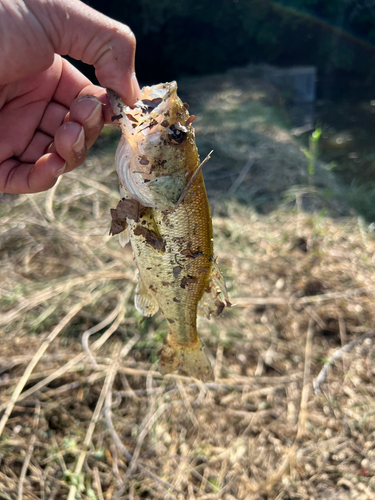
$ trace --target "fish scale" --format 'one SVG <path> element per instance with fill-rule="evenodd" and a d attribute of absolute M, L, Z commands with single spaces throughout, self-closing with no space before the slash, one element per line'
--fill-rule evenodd
<path fill-rule="evenodd" d="M 209 280 L 212 263 L 213 248 L 212 239 L 212 227 L 210 223 L 208 203 L 202 175 L 200 174 L 192 186 L 186 198 L 175 211 L 152 211 L 153 220 L 165 242 L 165 251 L 161 252 L 150 247 L 144 256 L 144 239 L 142 235 L 132 238 L 132 244 L 135 249 L 136 262 L 143 282 L 154 294 L 161 293 L 158 297 L 158 304 L 162 309 L 177 342 L 184 343 L 196 341 L 196 323 L 197 305 L 203 294 Z M 142 221 L 148 219 L 147 215 L 137 224 L 133 222 L 133 232 L 136 226 L 142 226 Z M 186 257 L 181 252 L 189 250 L 194 257 Z M 175 277 L 174 269 L 182 267 L 180 272 Z M 186 321 L 179 321 L 182 313 Z M 191 280 L 183 287 L 184 280 Z M 180 303 L 187 305 L 182 310 Z M 173 301 L 175 297 L 179 302 Z"/>

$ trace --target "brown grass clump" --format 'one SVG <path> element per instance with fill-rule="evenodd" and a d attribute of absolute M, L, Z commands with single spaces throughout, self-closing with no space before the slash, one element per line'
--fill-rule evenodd
<path fill-rule="evenodd" d="M 147 499 L 302 500 L 318 499 L 363 500 L 375 497 L 375 421 L 374 358 L 375 242 L 369 229 L 356 217 L 335 219 L 284 206 L 262 216 L 245 204 L 221 199 L 214 216 L 215 246 L 234 306 L 220 319 L 199 319 L 200 333 L 210 353 L 216 376 L 215 382 L 206 384 L 174 374 L 163 378 L 157 371 L 156 356 L 166 329 L 161 314 L 142 323 L 132 304 L 136 272 L 131 252 L 108 235 L 110 220 L 109 209 L 118 203 L 117 182 L 113 169 L 113 148 L 108 152 L 103 138 L 102 153 L 91 155 L 82 171 L 65 175 L 55 189 L 43 194 L 16 197 L 4 196 L 0 201 L 0 500 L 48 500 L 61 499 L 134 500 Z"/>

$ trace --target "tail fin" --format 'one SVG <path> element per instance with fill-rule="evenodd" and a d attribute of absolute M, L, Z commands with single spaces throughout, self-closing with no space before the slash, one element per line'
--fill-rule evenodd
<path fill-rule="evenodd" d="M 159 370 L 163 375 L 177 371 L 181 374 L 191 376 L 206 382 L 214 379 L 214 374 L 209 361 L 206 355 L 204 347 L 199 339 L 191 346 L 186 346 L 170 342 L 169 334 L 164 341 L 164 346 L 160 352 L 161 358 L 159 362 Z"/>

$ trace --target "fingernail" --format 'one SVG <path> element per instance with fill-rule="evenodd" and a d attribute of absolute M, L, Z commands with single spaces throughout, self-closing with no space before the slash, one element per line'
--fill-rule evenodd
<path fill-rule="evenodd" d="M 94 127 L 98 125 L 102 115 L 102 104 L 98 103 L 94 109 L 91 114 L 86 120 L 85 122 L 89 128 L 90 128 Z"/>
<path fill-rule="evenodd" d="M 55 177 L 57 178 L 64 173 L 64 172 L 66 168 L 67 164 L 66 161 L 62 168 L 55 172 Z"/>
<path fill-rule="evenodd" d="M 81 128 L 81 131 L 76 142 L 73 144 L 72 149 L 75 151 L 73 152 L 79 153 L 84 149 L 85 143 L 85 137 L 83 128 Z"/>

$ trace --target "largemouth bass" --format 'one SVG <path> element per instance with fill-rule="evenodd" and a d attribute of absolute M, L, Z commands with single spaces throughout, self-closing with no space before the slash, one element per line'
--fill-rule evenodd
<path fill-rule="evenodd" d="M 112 90 L 107 91 L 115 116 L 121 126 L 122 136 L 116 154 L 116 167 L 119 179 L 121 199 L 116 209 L 111 209 L 112 221 L 111 234 L 120 234 L 120 244 L 131 243 L 139 273 L 139 281 L 136 289 L 135 306 L 144 316 L 152 316 L 161 307 L 169 329 L 160 354 L 159 370 L 164 374 L 176 371 L 207 381 L 213 378 L 213 372 L 197 332 L 196 319 L 198 306 L 204 314 L 219 313 L 229 303 L 226 299 L 225 285 L 214 259 L 211 216 L 198 154 L 192 122 L 194 117 L 189 115 L 187 104 L 183 104 L 177 95 L 176 81 L 142 89 L 141 99 L 136 103 L 134 108 L 127 107 Z"/>

